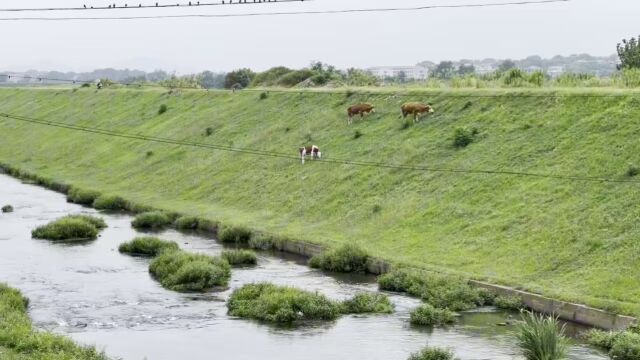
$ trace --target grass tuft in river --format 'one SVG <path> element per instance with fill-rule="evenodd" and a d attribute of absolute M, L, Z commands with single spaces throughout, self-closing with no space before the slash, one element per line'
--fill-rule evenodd
<path fill-rule="evenodd" d="M 94 360 L 107 360 L 107 356 L 94 348 L 79 346 L 69 339 L 65 337 L 46 332 L 35 330 L 27 313 L 28 301 L 18 290 L 11 288 L 0 282 L 0 354 L 9 354 L 8 359 L 71 359 Z"/>
<path fill-rule="evenodd" d="M 407 360 L 455 360 L 454 355 L 452 351 L 433 347 L 427 347 L 422 350 L 418 352 L 412 354 Z"/>
<path fill-rule="evenodd" d="M 393 313 L 394 309 L 394 306 L 386 295 L 378 293 L 372 293 L 369 292 L 365 293 L 360 293 L 354 296 L 353 298 L 343 301 L 342 306 L 343 307 L 342 312 L 346 314 L 380 313 Z"/>
<path fill-rule="evenodd" d="M 447 309 L 440 309 L 436 308 L 428 304 L 424 304 L 419 307 L 413 310 L 410 314 L 410 322 L 412 325 L 427 326 L 437 326 L 454 323 L 455 319 L 455 314 L 451 311 Z"/>
<path fill-rule="evenodd" d="M 13 206 L 9 205 L 4 205 L 6 206 L 3 206 L 1 210 L 3 214 L 4 213 L 10 213 L 14 211 L 14 210 Z"/>
<path fill-rule="evenodd" d="M 145 212 L 138 214 L 132 222 L 132 226 L 137 229 L 162 229 L 172 224 L 172 218 L 167 214 L 163 212 L 159 211 L 152 211 L 150 212 Z"/>
<path fill-rule="evenodd" d="M 253 265 L 257 264 L 257 256 L 254 251 L 236 249 L 234 250 L 226 250 L 222 252 L 221 257 L 227 261 L 230 265 L 235 266 L 249 265 Z"/>
<path fill-rule="evenodd" d="M 247 244 L 250 240 L 252 236 L 252 232 L 248 228 L 242 227 L 232 227 L 228 226 L 223 228 L 218 237 L 221 242 L 226 243 Z"/>
<path fill-rule="evenodd" d="M 592 329 L 585 333 L 583 336 L 589 344 L 600 347 L 609 351 L 609 355 L 612 359 L 621 360 L 635 360 L 640 359 L 640 331 L 634 327 L 626 331 L 605 331 L 596 329 Z"/>
<path fill-rule="evenodd" d="M 72 187 L 69 191 L 67 195 L 67 201 L 73 203 L 89 206 L 93 204 L 96 199 L 100 196 L 100 192 L 88 190 L 79 189 L 81 188 Z"/>
<path fill-rule="evenodd" d="M 322 253 L 311 258 L 308 265 L 313 268 L 317 268 L 328 271 L 348 273 L 353 272 L 366 272 L 369 255 L 362 249 L 356 245 L 350 244 L 346 244 L 337 248 Z"/>
<path fill-rule="evenodd" d="M 269 283 L 259 283 L 257 284 L 249 284 L 235 290 L 230 297 L 227 303 L 229 314 L 233 316 L 283 324 L 289 324 L 301 321 L 316 320 L 333 320 L 338 318 L 341 313 L 340 304 L 327 298 L 323 295 L 305 291 L 290 287 L 277 286 Z"/>
<path fill-rule="evenodd" d="M 523 323 L 519 324 L 517 336 L 518 344 L 522 351 L 522 353 L 527 360 L 559 360 L 564 359 L 567 351 L 568 343 L 564 335 L 564 326 L 560 326 L 557 318 L 542 315 L 538 315 L 531 312 L 523 312 Z"/>
<path fill-rule="evenodd" d="M 119 248 L 119 252 L 129 254 L 135 256 L 145 256 L 154 257 L 165 251 L 175 251 L 180 249 L 177 243 L 172 241 L 167 241 L 154 237 L 138 237 L 129 242 L 120 244 Z"/>
<path fill-rule="evenodd" d="M 402 292 L 418 297 L 437 308 L 447 308 L 453 311 L 460 311 L 467 310 L 492 303 L 494 296 L 487 290 L 473 287 L 464 280 L 460 278 L 430 273 L 424 273 L 402 269 L 398 269 L 390 272 L 379 277 L 378 281 L 380 289 L 389 291 Z"/>
<path fill-rule="evenodd" d="M 107 226 L 103 219 L 86 215 L 70 215 L 56 220 L 42 226 L 38 227 L 32 231 L 32 237 L 42 239 L 57 240 L 95 239 L 99 231 Z"/>
<path fill-rule="evenodd" d="M 161 284 L 165 288 L 176 291 L 184 292 L 205 291 L 213 288 L 217 286 L 226 286 L 230 278 L 231 274 L 230 266 L 227 261 L 219 257 L 214 257 L 203 254 L 195 254 L 182 251 L 171 251 L 162 253 L 152 261 L 149 267 L 150 272 Z"/>

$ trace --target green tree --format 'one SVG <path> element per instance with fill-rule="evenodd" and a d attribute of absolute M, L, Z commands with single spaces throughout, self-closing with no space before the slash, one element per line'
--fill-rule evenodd
<path fill-rule="evenodd" d="M 506 72 L 516 67 L 517 66 L 515 62 L 509 59 L 508 59 L 504 61 L 499 65 L 499 71 L 504 72 Z"/>
<path fill-rule="evenodd" d="M 638 39 L 632 38 L 629 40 L 623 39 L 622 42 L 617 45 L 617 52 L 621 63 L 617 66 L 619 70 L 636 68 L 635 69 L 640 68 L 640 36 Z"/>
<path fill-rule="evenodd" d="M 235 70 L 226 75 L 224 85 L 225 88 L 230 88 L 234 87 L 237 83 L 241 88 L 245 88 L 249 85 L 256 74 L 251 70 L 247 68 Z"/>
<path fill-rule="evenodd" d="M 224 86 L 225 76 L 224 74 L 217 74 L 210 71 L 204 71 L 196 76 L 197 81 L 200 87 L 208 89 L 213 88 L 221 88 Z"/>
<path fill-rule="evenodd" d="M 462 76 L 469 74 L 473 74 L 475 73 L 475 69 L 474 65 L 470 64 L 463 64 L 458 67 L 458 74 Z"/>
<path fill-rule="evenodd" d="M 448 79 L 452 78 L 456 71 L 454 64 L 450 61 L 441 61 L 432 71 L 432 76 L 437 78 L 444 79 Z"/>

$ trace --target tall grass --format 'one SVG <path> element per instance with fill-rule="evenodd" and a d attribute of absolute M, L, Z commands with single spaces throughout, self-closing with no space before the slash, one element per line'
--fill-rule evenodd
<path fill-rule="evenodd" d="M 67 195 L 67 201 L 78 204 L 86 205 L 88 206 L 93 204 L 96 198 L 100 197 L 100 193 L 96 191 L 80 189 L 81 188 L 72 187 L 69 191 Z"/>
<path fill-rule="evenodd" d="M 355 272 L 366 272 L 367 268 L 367 263 L 369 256 L 363 249 L 356 245 L 352 244 L 346 244 L 339 247 L 315 256 L 310 259 L 309 266 L 323 270 L 346 273 Z"/>
<path fill-rule="evenodd" d="M 254 251 L 245 250 L 241 250 L 235 249 L 237 250 L 226 250 L 222 252 L 221 257 L 227 261 L 230 265 L 235 266 L 249 265 L 253 265 L 257 264 L 257 256 Z"/>
<path fill-rule="evenodd" d="M 70 240 L 95 239 L 100 229 L 106 227 L 106 223 L 101 219 L 84 215 L 78 215 L 74 216 L 67 216 L 38 227 L 32 231 L 32 237 L 35 238 L 53 240 Z"/>
<path fill-rule="evenodd" d="M 531 312 L 523 312 L 523 323 L 519 325 L 517 334 L 518 344 L 521 349 L 524 356 L 527 360 L 558 360 L 565 359 L 568 344 L 567 340 L 564 336 L 564 325 L 560 326 L 558 322 L 557 318 L 541 315 L 537 315 Z"/>
<path fill-rule="evenodd" d="M 454 355 L 452 351 L 433 347 L 427 347 L 422 350 L 418 352 L 411 354 L 408 360 L 455 360 Z"/>
<path fill-rule="evenodd" d="M 152 211 L 150 212 L 145 212 L 137 215 L 131 224 L 134 228 L 141 229 L 161 229 L 171 225 L 172 221 L 171 217 L 167 214 L 163 212 L 159 211 Z"/>
<path fill-rule="evenodd" d="M 93 207 L 100 210 L 120 211 L 124 211 L 130 209 L 130 204 L 124 199 L 118 196 L 108 195 L 101 195 L 95 199 L 93 203 Z"/>
<path fill-rule="evenodd" d="M 422 299 L 426 302 L 438 308 L 447 308 L 453 311 L 461 311 L 470 309 L 492 303 L 494 296 L 486 289 L 472 287 L 467 281 L 457 277 L 440 275 L 432 273 L 425 273 L 403 269 L 397 269 L 379 277 L 378 281 L 380 289 L 389 291 L 404 292 Z"/>
<path fill-rule="evenodd" d="M 455 314 L 447 309 L 439 309 L 432 306 L 428 304 L 424 304 L 410 312 L 410 323 L 414 325 L 427 326 L 437 326 L 441 325 L 448 324 L 455 322 Z"/>
<path fill-rule="evenodd" d="M 342 312 L 348 314 L 378 313 L 392 313 L 394 310 L 394 305 L 385 294 L 366 292 L 357 294 L 353 298 L 343 301 L 342 306 L 343 307 Z"/>
<path fill-rule="evenodd" d="M 9 287 L 5 284 L 0 283 L 0 350 L 6 348 L 17 355 L 16 359 L 59 360 L 75 359 L 90 360 L 108 360 L 105 354 L 98 352 L 95 348 L 80 346 L 65 337 L 46 332 L 38 331 L 34 329 L 27 313 L 28 301 L 18 290 Z"/>
<path fill-rule="evenodd" d="M 173 241 L 167 241 L 154 237 L 138 237 L 130 241 L 119 245 L 119 252 L 137 256 L 145 256 L 154 257 L 165 251 L 175 251 L 179 249 L 179 247 L 177 243 Z"/>
<path fill-rule="evenodd" d="M 230 278 L 231 274 L 230 266 L 226 260 L 218 257 L 214 257 L 202 254 L 194 254 L 181 251 L 170 251 L 162 253 L 152 261 L 149 267 L 150 272 L 161 284 L 165 288 L 176 291 L 187 292 L 205 291 L 213 288 L 217 286 L 226 286 Z"/>
<path fill-rule="evenodd" d="M 235 290 L 228 300 L 227 304 L 229 315 L 277 323 L 293 323 L 305 320 L 334 320 L 341 315 L 340 306 L 337 302 L 328 299 L 322 295 L 301 290 L 295 288 L 278 286 L 267 283 L 259 283 L 257 284 L 249 284 Z"/>

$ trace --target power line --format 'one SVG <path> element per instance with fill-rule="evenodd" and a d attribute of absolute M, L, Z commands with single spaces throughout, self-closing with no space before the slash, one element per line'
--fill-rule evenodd
<path fill-rule="evenodd" d="M 1 8 L 0 12 L 27 12 L 36 11 L 40 12 L 57 11 L 81 11 L 104 10 L 121 10 L 159 8 L 174 8 L 205 7 L 231 5 L 247 5 L 267 3 L 284 3 L 295 2 L 314 1 L 312 0 L 223 0 L 225 1 L 211 2 L 190 1 L 187 3 L 160 4 L 159 2 L 149 5 L 145 5 L 141 4 L 128 6 L 128 4 L 122 5 L 112 4 L 105 6 L 88 6 L 84 5 L 83 7 L 55 7 L 33 8 Z"/>
<path fill-rule="evenodd" d="M 78 131 L 115 137 L 176 145 L 210 149 L 266 157 L 280 158 L 290 160 L 300 161 L 300 158 L 289 153 L 284 153 L 254 149 L 242 148 L 216 144 L 209 144 L 184 141 L 167 138 L 156 137 L 139 134 L 132 134 L 97 128 L 87 127 L 40 119 L 4 113 L 0 113 L 0 117 L 36 124 L 44 125 Z M 626 179 L 617 179 L 602 177 L 591 177 L 567 175 L 532 173 L 506 170 L 494 170 L 447 168 L 391 164 L 387 163 L 333 158 L 316 159 L 319 164 L 334 164 L 382 168 L 414 171 L 480 175 L 496 175 L 543 178 L 572 181 L 608 183 L 629 183 L 640 184 L 640 180 Z"/>
<path fill-rule="evenodd" d="M 402 97 L 431 96 L 443 98 L 497 98 L 495 97 L 507 98 L 511 97 L 518 98 L 556 98 L 567 96 L 586 98 L 625 98 L 631 96 L 640 96 L 640 92 L 621 94 L 607 94 L 553 93 L 545 94 L 508 92 L 493 94 L 460 94 L 444 93 L 438 89 L 406 89 L 395 91 L 356 91 L 347 89 L 338 91 L 334 90 L 314 90 L 259 88 L 246 88 L 238 91 L 243 92 L 259 92 L 293 94 L 298 93 L 302 94 L 305 93 L 322 95 L 381 96 Z M 45 77 L 8 74 L 0 74 L 0 77 L 25 79 L 26 80 L 36 80 L 40 82 L 49 81 L 73 84 L 95 84 L 98 79 L 92 80 L 80 80 L 49 78 Z M 157 84 L 141 83 L 131 83 L 112 81 L 110 80 L 112 84 L 117 85 L 135 88 L 147 87 L 148 88 L 162 88 L 195 91 L 204 91 L 209 92 L 209 89 L 198 88 L 182 86 L 174 86 Z M 400 93 L 400 91 L 416 92 L 414 93 Z M 218 88 L 213 91 L 219 91 Z"/>
<path fill-rule="evenodd" d="M 535 1 L 518 1 L 498 3 L 465 4 L 449 5 L 435 5 L 414 7 L 390 8 L 347 9 L 339 10 L 294 11 L 279 12 L 227 14 L 195 14 L 173 15 L 133 16 L 107 17 L 26 17 L 0 18 L 0 21 L 60 21 L 83 20 L 125 20 L 148 19 L 164 19 L 187 18 L 224 18 L 245 17 L 268 16 L 297 15 L 341 14 L 354 13 L 402 12 L 411 11 L 419 11 L 439 9 L 479 8 L 545 4 L 567 2 L 572 0 L 539 0 Z"/>

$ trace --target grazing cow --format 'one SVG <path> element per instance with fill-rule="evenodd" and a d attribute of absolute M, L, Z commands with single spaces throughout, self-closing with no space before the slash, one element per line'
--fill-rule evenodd
<path fill-rule="evenodd" d="M 307 156 L 311 156 L 313 160 L 314 159 L 320 159 L 321 157 L 321 153 L 319 147 L 315 145 L 311 145 L 313 146 L 300 147 L 299 150 L 299 154 L 303 165 L 305 162 L 305 157 Z"/>
<path fill-rule="evenodd" d="M 414 116 L 414 122 L 417 122 L 420 115 L 425 113 L 429 114 L 434 112 L 434 109 L 429 105 L 417 102 L 413 102 L 409 103 L 406 103 L 401 106 L 403 118 L 410 114 Z"/>
<path fill-rule="evenodd" d="M 366 115 L 370 113 L 375 113 L 375 107 L 370 104 L 364 103 L 360 104 L 354 105 L 348 108 L 348 124 L 351 124 L 353 116 L 358 115 L 362 118 Z"/>

